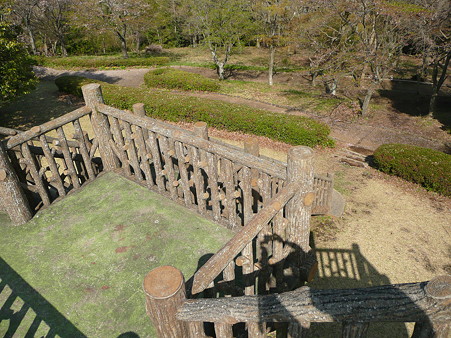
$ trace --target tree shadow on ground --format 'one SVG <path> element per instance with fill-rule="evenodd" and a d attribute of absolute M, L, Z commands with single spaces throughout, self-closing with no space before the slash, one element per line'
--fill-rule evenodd
<path fill-rule="evenodd" d="M 379 90 L 379 95 L 389 99 L 393 108 L 399 112 L 413 116 L 428 116 L 429 103 L 432 91 L 431 89 L 431 85 L 426 83 L 421 83 L 401 81 L 391 81 L 386 87 L 386 89 Z M 441 91 L 437 101 L 437 108 L 433 118 L 437 119 L 443 125 L 443 129 L 447 130 L 451 128 L 451 113 L 450 109 L 451 103 L 451 96 L 443 91 Z"/>
<path fill-rule="evenodd" d="M 66 95 L 61 94 L 53 81 L 41 81 L 33 91 L 6 105 L 0 106 L 0 126 L 22 130 L 28 129 L 34 126 L 42 124 L 62 115 L 66 114 L 78 108 L 83 105 L 82 101 Z"/>

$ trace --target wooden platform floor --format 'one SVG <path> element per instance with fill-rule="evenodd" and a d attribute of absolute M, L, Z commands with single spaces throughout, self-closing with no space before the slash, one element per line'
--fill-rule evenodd
<path fill-rule="evenodd" d="M 193 212 L 120 176 L 109 173 L 100 177 L 85 187 L 37 214 L 29 223 L 19 227 L 8 226 L 9 220 L 4 214 L 0 216 L 0 336 L 48 336 L 75 337 L 79 336 L 96 337 L 151 337 L 155 334 L 145 311 L 142 283 L 145 274 L 153 268 L 163 265 L 172 265 L 180 269 L 188 280 L 209 254 L 214 253 L 233 235 L 230 231 L 202 218 Z"/>

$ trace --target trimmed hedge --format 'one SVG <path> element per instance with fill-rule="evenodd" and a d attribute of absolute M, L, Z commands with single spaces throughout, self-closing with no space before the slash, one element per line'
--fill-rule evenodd
<path fill-rule="evenodd" d="M 90 69 L 108 67 L 146 67 L 162 65 L 166 64 L 170 62 L 170 58 L 162 56 L 160 57 L 139 57 L 123 58 L 115 56 L 99 56 L 93 57 L 89 56 L 59 57 L 41 57 L 34 57 L 39 65 L 48 67 L 69 69 L 72 68 L 86 68 Z"/>
<path fill-rule="evenodd" d="M 176 69 L 168 68 L 161 68 L 147 72 L 144 76 L 144 81 L 147 87 L 158 87 L 172 89 L 206 91 L 210 91 L 212 92 L 217 91 L 221 88 L 218 80 L 210 79 L 198 74 Z"/>
<path fill-rule="evenodd" d="M 395 175 L 412 182 L 417 183 L 429 190 L 434 191 L 446 196 L 451 196 L 451 156 L 442 152 L 430 149 L 410 145 L 398 144 L 386 144 L 381 146 L 375 151 L 374 156 L 376 167 L 380 170 L 388 174 Z"/>
<path fill-rule="evenodd" d="M 202 121 L 215 128 L 263 136 L 279 141 L 294 145 L 304 145 L 312 147 L 317 145 L 326 146 L 334 146 L 334 141 L 328 137 L 330 130 L 328 126 L 324 124 L 305 117 L 279 114 L 251 108 L 244 105 L 234 104 L 205 99 L 149 90 L 141 88 L 124 87 L 82 77 L 70 76 L 64 76 L 54 80 L 60 90 L 74 95 L 81 96 L 81 86 L 93 82 L 102 84 L 103 95 L 106 104 L 114 106 L 120 109 L 131 109 L 133 104 L 140 102 L 144 104 L 148 115 L 155 118 L 176 122 L 182 121 L 187 122 L 193 122 Z"/>

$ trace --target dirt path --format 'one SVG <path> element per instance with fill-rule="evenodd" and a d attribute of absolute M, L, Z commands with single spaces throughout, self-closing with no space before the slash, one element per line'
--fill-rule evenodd
<path fill-rule="evenodd" d="M 331 127 L 331 136 L 340 144 L 344 146 L 350 145 L 354 145 L 373 150 L 382 144 L 387 143 L 405 143 L 445 151 L 444 141 L 421 136 L 408 130 L 403 130 L 399 128 L 394 128 L 382 127 L 365 123 L 347 123 L 331 117 L 317 116 L 297 110 L 292 107 L 275 105 L 270 103 L 247 99 L 240 97 L 217 93 L 197 92 L 176 92 L 184 95 L 210 99 L 250 106 L 254 108 L 266 110 L 278 113 L 307 116 L 324 122 Z M 46 80 L 54 80 L 56 77 L 66 75 L 76 75 L 100 80 L 108 83 L 131 87 L 138 87 L 144 84 L 144 74 L 150 70 L 148 69 L 104 70 L 96 71 L 69 71 L 40 67 L 35 67 L 35 72 L 42 78 Z M 214 76 L 214 72 L 210 70 L 200 69 L 193 67 L 178 67 L 188 71 L 205 73 L 207 71 L 209 76 Z"/>

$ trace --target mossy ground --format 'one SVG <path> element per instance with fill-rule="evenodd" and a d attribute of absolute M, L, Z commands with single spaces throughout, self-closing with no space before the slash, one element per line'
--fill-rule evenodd
<path fill-rule="evenodd" d="M 27 224 L 17 227 L 8 226 L 8 220 L 2 217 L 0 227 L 1 266 L 0 271 L 0 335 L 7 333 L 15 324 L 19 324 L 16 336 L 25 336 L 30 327 L 41 337 L 51 330 L 61 336 L 116 337 L 125 333 L 130 337 L 147 337 L 155 334 L 145 312 L 142 282 L 146 273 L 157 266 L 171 265 L 180 269 L 188 280 L 198 268 L 199 259 L 204 255 L 215 252 L 232 236 L 231 232 L 208 221 L 169 200 L 117 175 L 109 173 L 100 177 L 80 191 L 76 192 L 39 213 Z M 20 315 L 25 302 L 25 307 L 30 306 L 22 320 Z M 32 323 L 37 317 L 42 320 L 37 328 Z M 10 307 L 4 305 L 13 302 Z"/>

